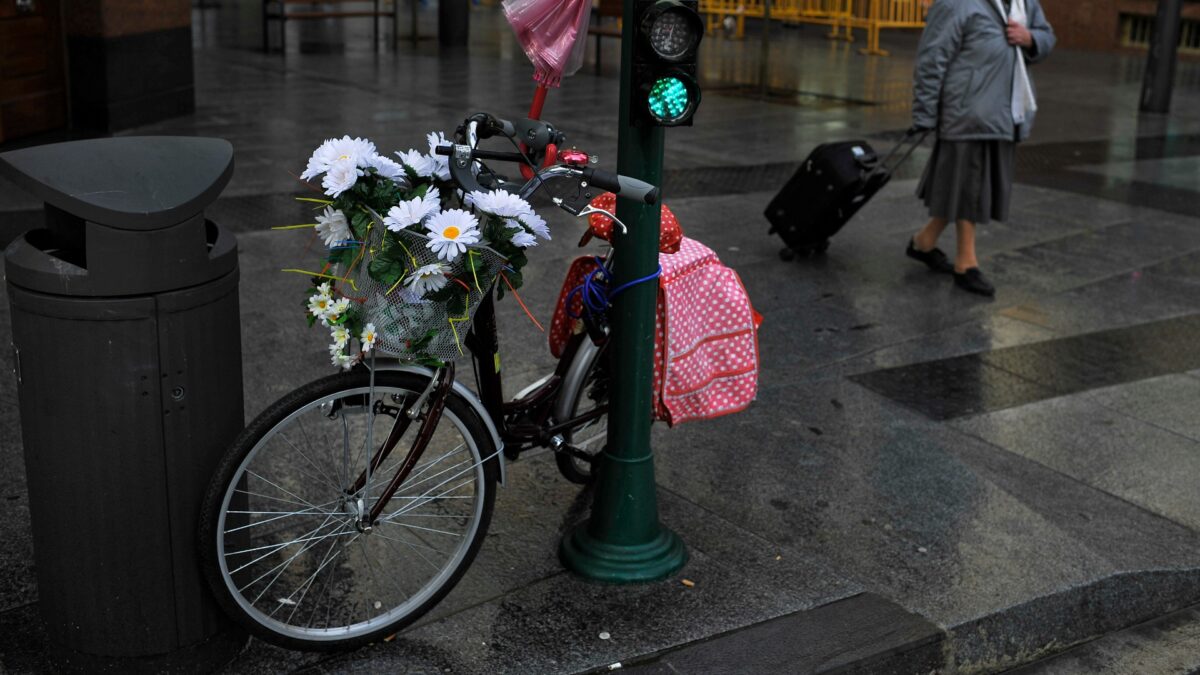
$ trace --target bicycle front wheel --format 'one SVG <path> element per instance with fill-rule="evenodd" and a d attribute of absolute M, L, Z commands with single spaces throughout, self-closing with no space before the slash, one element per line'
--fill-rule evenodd
<path fill-rule="evenodd" d="M 412 373 L 376 372 L 373 390 L 367 372 L 352 372 L 324 378 L 296 390 L 266 410 L 242 433 L 223 458 L 206 494 L 200 529 L 204 572 L 220 604 L 252 633 L 272 643 L 294 649 L 325 650 L 356 647 L 387 636 L 416 620 L 445 596 L 465 573 L 486 533 L 493 506 L 498 461 L 493 441 L 470 404 L 452 392 L 427 449 L 371 528 L 363 528 L 361 514 L 369 510 L 406 457 L 420 421 L 413 422 L 390 455 L 364 480 L 368 459 L 384 441 L 395 424 L 406 424 L 405 411 L 419 396 L 430 380 Z"/>

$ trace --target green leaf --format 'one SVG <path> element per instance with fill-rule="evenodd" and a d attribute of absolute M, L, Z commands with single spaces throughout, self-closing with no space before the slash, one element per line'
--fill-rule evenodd
<path fill-rule="evenodd" d="M 466 312 L 467 304 L 467 292 L 455 284 L 452 289 L 452 294 L 450 298 L 446 303 L 448 313 L 453 317 L 461 317 Z M 448 283 L 447 288 L 451 287 Z"/>
<path fill-rule="evenodd" d="M 390 250 L 375 257 L 368 265 L 368 272 L 370 277 L 389 289 L 404 276 L 405 268 L 403 260 L 398 260 L 389 255 Z"/>

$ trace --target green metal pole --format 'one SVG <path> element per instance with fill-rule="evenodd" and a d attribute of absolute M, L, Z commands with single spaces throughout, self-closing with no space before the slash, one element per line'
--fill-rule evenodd
<path fill-rule="evenodd" d="M 654 280 L 632 286 L 615 298 L 611 320 L 612 378 L 607 446 L 597 464 L 597 484 L 590 518 L 566 534 L 560 545 L 560 558 L 566 567 L 577 574 L 600 581 L 624 583 L 662 579 L 681 569 L 688 557 L 680 537 L 659 523 L 650 430 L 652 419 L 652 379 L 658 282 Z M 661 186 L 664 139 L 663 128 L 631 126 L 631 83 L 635 23 L 632 0 L 625 0 L 623 21 L 618 166 L 619 173 Z M 613 287 L 651 275 L 657 270 L 661 204 L 645 205 L 619 198 L 617 215 L 630 231 L 624 236 L 614 230 L 615 261 Z"/>

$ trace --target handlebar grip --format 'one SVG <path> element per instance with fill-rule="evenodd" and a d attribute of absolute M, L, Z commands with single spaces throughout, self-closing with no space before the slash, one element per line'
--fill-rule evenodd
<path fill-rule="evenodd" d="M 612 192 L 618 196 L 647 204 L 653 204 L 657 202 L 659 197 L 659 188 L 640 180 L 599 169 L 590 169 L 585 169 L 585 176 L 593 185 Z"/>
<path fill-rule="evenodd" d="M 441 145 L 434 148 L 434 154 L 439 155 L 448 156 L 452 155 L 453 151 L 453 145 Z"/>

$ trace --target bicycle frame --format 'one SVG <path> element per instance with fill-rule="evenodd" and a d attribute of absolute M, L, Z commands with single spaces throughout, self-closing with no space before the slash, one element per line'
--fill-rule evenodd
<path fill-rule="evenodd" d="M 478 389 L 478 396 L 456 381 L 453 362 L 435 370 L 422 368 L 430 377 L 430 385 L 413 401 L 406 400 L 389 433 L 348 493 L 355 496 L 370 484 L 370 473 L 379 468 L 395 448 L 410 426 L 426 409 L 415 439 L 401 464 L 370 508 L 360 508 L 360 530 L 369 530 L 378 519 L 386 505 L 417 464 L 436 428 L 448 396 L 453 392 L 467 400 L 491 432 L 496 446 L 502 484 L 505 476 L 503 458 L 516 459 L 522 451 L 537 447 L 552 447 L 557 451 L 573 451 L 563 441 L 562 432 L 599 418 L 608 413 L 607 403 L 580 415 L 551 421 L 557 396 L 581 341 L 577 341 L 559 360 L 554 373 L 526 394 L 511 402 L 504 402 L 501 363 L 493 293 L 489 292 L 476 310 L 471 329 L 463 342 L 470 352 Z M 568 167 L 557 166 L 545 169 L 519 189 L 519 195 L 528 197 L 550 178 L 576 176 L 578 170 Z M 604 260 L 604 269 L 611 270 L 612 252 Z M 589 208 L 575 213 L 579 216 L 598 211 Z M 414 369 L 396 362 L 400 369 Z"/>

